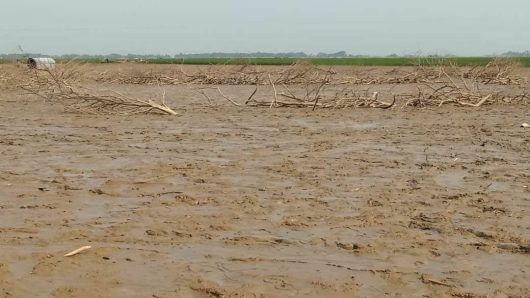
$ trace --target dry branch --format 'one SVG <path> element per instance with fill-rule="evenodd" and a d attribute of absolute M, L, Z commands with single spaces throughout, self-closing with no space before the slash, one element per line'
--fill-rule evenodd
<path fill-rule="evenodd" d="M 106 71 L 100 73 L 95 76 L 94 81 L 99 82 L 125 84 L 152 85 L 160 83 L 163 85 L 178 85 L 182 84 L 201 85 L 266 85 L 270 84 L 268 76 L 273 76 L 275 85 L 280 85 L 285 84 L 289 85 L 296 84 L 317 83 L 330 74 L 336 74 L 333 70 L 324 70 L 312 65 L 305 63 L 297 63 L 283 69 L 274 71 L 264 71 L 260 67 L 244 65 L 238 68 L 217 66 L 208 68 L 208 69 L 191 73 L 186 72 L 181 64 L 180 70 L 174 70 L 169 73 L 157 72 L 149 71 L 145 72 L 121 73 L 113 73 Z"/>
<path fill-rule="evenodd" d="M 514 74 L 515 69 L 520 66 L 513 59 L 505 58 L 496 58 L 484 66 L 477 66 L 463 72 L 462 75 L 465 78 L 472 78 L 477 80 L 486 85 L 490 84 L 505 85 L 520 85 L 524 83 L 524 79 L 521 77 Z"/>
<path fill-rule="evenodd" d="M 64 255 L 64 257 L 70 257 L 78 254 L 86 250 L 91 249 L 91 246 L 84 246 L 82 247 L 81 247 Z"/>
<path fill-rule="evenodd" d="M 97 82 L 128 84 L 153 85 L 160 83 L 164 85 L 178 85 L 182 84 L 203 85 L 270 85 L 269 76 L 273 77 L 275 86 L 288 85 L 295 85 L 316 84 L 326 81 L 331 84 L 339 85 L 344 84 L 368 85 L 383 84 L 418 84 L 423 83 L 432 84 L 448 82 L 445 73 L 453 77 L 460 77 L 476 80 L 484 84 L 500 84 L 504 85 L 513 84 L 520 85 L 524 83 L 524 79 L 513 74 L 517 66 L 512 59 L 495 59 L 487 65 L 475 67 L 468 69 L 449 64 L 445 61 L 436 61 L 421 60 L 412 71 L 408 71 L 396 68 L 382 75 L 376 75 L 372 73 L 359 74 L 352 76 L 339 75 L 332 69 L 323 69 L 304 61 L 296 63 L 288 67 L 278 69 L 272 68 L 265 70 L 258 66 L 243 65 L 238 67 L 232 66 L 210 66 L 209 68 L 191 72 L 186 72 L 181 64 L 180 69 L 169 72 L 137 71 L 130 73 L 113 73 L 106 71 L 96 75 L 95 80 Z"/>
<path fill-rule="evenodd" d="M 485 104 L 502 103 L 515 103 L 528 104 L 529 93 L 525 92 L 516 96 L 506 94 L 501 96 L 500 92 L 485 91 L 480 88 L 480 85 L 483 84 L 479 78 L 468 78 L 464 75 L 457 77 L 449 75 L 447 72 L 443 71 L 447 83 L 441 84 L 424 84 L 426 90 L 418 87 L 418 92 L 416 95 L 412 94 L 407 94 L 397 95 L 401 99 L 407 100 L 401 107 L 413 106 L 417 107 L 436 106 L 441 106 L 445 104 L 454 104 L 460 106 L 479 107 Z"/>
<path fill-rule="evenodd" d="M 165 104 L 165 92 L 163 92 L 161 102 L 156 102 L 150 99 L 143 99 L 131 97 L 112 90 L 97 91 L 84 87 L 76 82 L 76 72 L 68 71 L 68 67 L 60 70 L 33 71 L 31 78 L 27 83 L 19 85 L 19 87 L 29 93 L 34 94 L 48 100 L 55 100 L 65 105 L 66 110 L 84 113 L 99 114 L 114 114 L 127 115 L 145 113 L 159 113 L 163 114 L 176 115 L 177 113 Z"/>
<path fill-rule="evenodd" d="M 243 102 L 248 106 L 285 107 L 316 108 L 392 108 L 397 102 L 403 107 L 415 107 L 419 108 L 440 106 L 448 104 L 465 107 L 476 107 L 496 103 L 515 103 L 528 104 L 530 91 L 526 91 L 517 95 L 487 88 L 486 84 L 516 83 L 511 72 L 513 66 L 493 62 L 485 66 L 468 69 L 454 66 L 425 66 L 419 65 L 412 70 L 394 69 L 379 76 L 374 75 L 373 70 L 350 77 L 339 75 L 332 69 L 324 69 L 305 63 L 300 63 L 284 68 L 262 68 L 255 66 L 195 68 L 187 73 L 183 67 L 170 73 L 152 72 L 135 72 L 128 74 L 113 74 L 106 72 L 100 74 L 96 81 L 135 84 L 158 85 L 162 94 L 161 101 L 138 99 L 113 91 L 91 90 L 79 84 L 79 78 L 86 74 L 63 67 L 54 72 L 35 72 L 21 87 L 31 93 L 39 95 L 47 100 L 54 99 L 64 103 L 67 109 L 87 113 L 130 114 L 154 112 L 158 113 L 175 114 L 165 103 L 165 93 L 161 86 L 184 84 L 192 91 L 207 99 L 209 104 L 213 105 L 219 100 L 225 100 L 232 105 L 241 106 Z M 374 90 L 360 90 L 361 86 L 373 84 L 415 84 L 417 93 L 371 92 Z M 248 98 L 234 99 L 226 95 L 222 85 L 246 85 L 255 87 Z M 6 75 L 0 72 L 0 83 L 5 80 Z M 264 84 L 268 88 L 258 88 Z"/>
<path fill-rule="evenodd" d="M 356 91 L 353 84 L 351 88 L 343 89 L 339 92 L 333 91 L 334 86 L 329 86 L 324 83 L 320 83 L 315 86 L 307 85 L 305 90 L 295 92 L 283 85 L 284 91 L 278 94 L 284 99 L 279 100 L 277 96 L 273 97 L 273 102 L 255 99 L 249 100 L 245 104 L 252 106 L 285 107 L 292 107 L 307 108 L 311 107 L 314 111 L 317 108 L 358 108 L 362 107 L 371 108 L 380 108 L 387 109 L 392 107 L 395 103 L 395 97 L 391 103 L 380 101 L 378 97 L 379 92 L 375 92 L 371 95 L 361 95 L 362 92 Z"/>
<path fill-rule="evenodd" d="M 187 87 L 191 90 L 207 98 L 208 101 L 210 105 L 214 105 L 212 98 L 209 95 L 206 91 L 207 90 L 214 90 L 224 99 L 231 103 L 232 105 L 237 106 L 241 106 L 241 105 L 231 98 L 225 95 L 222 91 L 220 87 L 208 86 L 194 86 L 191 84 L 187 84 Z"/>
<path fill-rule="evenodd" d="M 278 102 L 277 90 L 272 80 L 270 75 L 268 75 L 269 81 L 274 91 L 274 99 L 271 103 L 270 108 L 271 108 L 276 105 L 277 100 Z"/>

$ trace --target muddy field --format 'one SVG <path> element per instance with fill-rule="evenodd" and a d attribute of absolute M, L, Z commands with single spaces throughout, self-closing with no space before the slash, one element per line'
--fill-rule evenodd
<path fill-rule="evenodd" d="M 522 104 L 493 104 L 474 108 L 449 105 L 438 107 L 376 109 L 372 108 L 336 109 L 237 107 L 218 97 L 210 106 L 204 97 L 185 85 L 165 86 L 167 103 L 180 114 L 176 116 L 152 115 L 119 116 L 66 113 L 62 106 L 5 86 L 0 92 L 0 297 L 453 297 L 530 297 L 530 128 L 521 128 L 522 122 L 530 122 L 530 107 Z M 153 97 L 160 95 L 157 85 L 100 81 L 106 74 L 168 71 L 177 66 L 95 65 L 85 80 L 94 88 L 111 88 L 132 96 Z M 417 84 L 369 85 L 366 90 L 388 94 L 397 90 L 415 92 Z M 221 86 L 225 95 L 244 101 L 253 90 L 253 86 Z M 343 68 L 344 76 L 370 71 L 379 75 L 390 74 L 389 68 Z M 483 87 L 517 93 L 527 86 L 496 85 Z M 70 258 L 62 255 L 87 244 L 92 248 Z M 258 99 L 271 100 L 270 91 L 257 94 Z M 1 66 L 0 73 L 9 74 L 13 66 Z M 529 71 L 523 70 L 522 77 L 527 79 Z"/>

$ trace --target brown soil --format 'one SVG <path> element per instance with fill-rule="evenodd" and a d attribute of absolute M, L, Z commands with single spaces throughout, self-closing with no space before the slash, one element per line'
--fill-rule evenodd
<path fill-rule="evenodd" d="M 286 108 L 280 109 L 235 107 L 220 99 L 214 107 L 207 106 L 205 100 L 184 86 L 167 86 L 167 103 L 179 112 L 178 116 L 141 115 L 125 117 L 65 113 L 61 106 L 11 90 L 0 91 L 0 297 L 9 297 L 485 297 L 530 297 L 530 130 L 520 125 L 530 121 L 529 106 L 497 105 L 472 108 L 449 106 L 426 109 L 318 109 Z M 157 86 L 119 85 L 109 87 L 140 97 L 156 96 Z M 249 86 L 223 86 L 225 92 L 235 98 L 246 98 L 253 88 Z M 93 247 L 71 258 L 63 255 L 86 244 Z M 409 84 L 396 87 L 413 91 L 416 86 Z"/>

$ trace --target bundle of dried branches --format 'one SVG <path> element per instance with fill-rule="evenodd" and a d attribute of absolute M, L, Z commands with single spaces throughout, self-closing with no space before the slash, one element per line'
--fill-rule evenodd
<path fill-rule="evenodd" d="M 307 84 L 313 84 L 330 83 L 333 77 L 336 73 L 331 67 L 326 70 L 313 65 L 306 61 L 300 61 L 285 69 L 275 73 L 271 73 L 267 74 L 267 80 L 270 85 L 271 81 L 268 76 L 275 76 L 274 84 L 279 85 Z"/>
<path fill-rule="evenodd" d="M 435 85 L 431 84 L 425 84 L 426 90 L 418 87 L 418 94 L 407 94 L 397 95 L 397 98 L 406 100 L 402 107 L 410 106 L 421 107 L 430 106 L 434 105 L 439 106 L 450 103 L 462 106 L 479 107 L 485 104 L 500 103 L 518 103 L 527 104 L 529 92 L 525 92 L 521 94 L 513 96 L 505 94 L 503 95 L 499 92 L 483 91 L 480 87 L 481 82 L 477 78 L 469 79 L 464 77 L 454 78 L 445 73 L 448 83 Z"/>
<path fill-rule="evenodd" d="M 246 102 L 247 105 L 252 106 L 281 107 L 287 107 L 312 108 L 314 111 L 317 107 L 320 108 L 374 108 L 388 109 L 394 106 L 395 102 L 395 97 L 391 103 L 380 101 L 378 98 L 378 93 L 374 92 L 372 96 L 368 96 L 357 94 L 352 94 L 349 96 L 340 97 L 331 95 L 325 96 L 319 96 L 318 100 L 310 101 L 304 101 L 299 98 L 294 99 L 290 97 L 281 100 L 274 98 L 271 102 L 255 100 L 250 100 Z"/>
<path fill-rule="evenodd" d="M 80 85 L 76 80 L 78 68 L 73 67 L 62 67 L 55 70 L 36 71 L 32 71 L 26 82 L 18 86 L 29 93 L 37 95 L 47 100 L 55 100 L 65 105 L 66 110 L 84 113 L 99 114 L 114 114 L 127 115 L 143 113 L 158 113 L 176 115 L 177 113 L 165 104 L 165 92 L 163 92 L 162 99 L 160 103 L 154 101 L 150 99 L 140 99 L 127 96 L 112 90 L 95 91 Z"/>
<path fill-rule="evenodd" d="M 262 78 L 265 74 L 261 71 L 257 70 L 245 70 L 247 69 L 233 71 L 228 69 L 222 70 L 214 70 L 210 69 L 205 71 L 196 72 L 192 74 L 186 72 L 182 69 L 168 73 L 158 72 L 140 72 L 128 74 L 103 72 L 98 75 L 95 79 L 96 82 L 127 84 L 150 85 L 154 85 L 158 84 L 167 85 L 192 84 L 213 85 L 253 85 L 263 82 Z"/>
<path fill-rule="evenodd" d="M 414 67 L 411 71 L 407 68 L 394 68 L 381 75 L 373 74 L 373 70 L 367 72 L 366 70 L 360 73 L 353 75 L 347 76 L 340 78 L 338 83 L 336 80 L 332 83 L 346 84 L 369 85 L 392 84 L 390 85 L 399 84 L 407 84 L 430 83 L 441 83 L 445 82 L 445 78 L 442 67 L 420 66 L 422 65 Z"/>
<path fill-rule="evenodd" d="M 205 70 L 187 73 L 181 65 L 180 70 L 173 71 L 169 73 L 157 72 L 135 72 L 127 74 L 103 72 L 98 74 L 95 78 L 95 82 L 149 85 L 161 84 L 166 85 L 192 84 L 205 85 L 265 85 L 269 84 L 268 76 L 272 75 L 275 79 L 274 83 L 278 85 L 304 84 L 309 82 L 316 83 L 320 82 L 335 73 L 332 69 L 326 70 L 321 69 L 306 62 L 302 63 L 300 62 L 278 71 L 264 71 L 258 66 L 253 66 L 245 65 L 237 67 L 231 66 L 221 66 L 211 67 Z"/>
<path fill-rule="evenodd" d="M 187 84 L 216 85 L 254 85 L 263 83 L 263 78 L 266 74 L 258 68 L 244 65 L 235 70 L 233 67 L 226 67 L 223 69 L 210 69 L 192 74 L 185 72 L 181 67 L 180 74 L 180 81 Z"/>
<path fill-rule="evenodd" d="M 513 59 L 503 58 L 496 58 L 484 66 L 476 66 L 462 73 L 463 78 L 473 78 L 478 80 L 484 84 L 513 85 L 520 85 L 524 83 L 524 79 L 521 77 L 514 74 L 514 70 L 519 66 Z"/>
<path fill-rule="evenodd" d="M 409 72 L 393 77 L 386 77 L 380 76 L 372 77 L 368 76 L 362 77 L 348 77 L 343 80 L 342 83 L 364 85 L 396 84 L 406 84 L 429 83 L 440 83 L 444 80 L 438 75 L 433 74 L 429 74 L 417 71 Z"/>
<path fill-rule="evenodd" d="M 147 85 L 156 85 L 160 84 L 167 85 L 175 85 L 181 83 L 179 79 L 175 77 L 166 75 L 160 73 L 148 72 L 138 72 L 130 74 L 118 73 L 111 73 L 104 71 L 106 72 L 99 73 L 96 77 L 94 81 L 104 83 L 124 84 Z"/>
<path fill-rule="evenodd" d="M 269 75 L 269 82 L 272 87 L 274 93 L 271 102 L 255 99 L 253 97 L 258 89 L 254 91 L 244 104 L 254 106 L 267 106 L 271 108 L 276 107 L 310 107 L 314 110 L 317 108 L 356 108 L 362 107 L 381 108 L 385 109 L 390 108 L 395 104 L 395 98 L 392 103 L 383 102 L 378 99 L 378 92 L 375 92 L 370 96 L 366 94 L 362 95 L 355 90 L 355 85 L 348 86 L 336 92 L 336 85 L 329 85 L 330 72 L 326 77 L 319 82 L 315 83 L 310 82 L 306 84 L 301 88 L 296 89 L 290 88 L 286 85 L 282 85 L 278 89 L 273 80 Z"/>
<path fill-rule="evenodd" d="M 182 66 L 179 70 L 168 73 L 147 71 L 149 72 L 115 73 L 103 72 L 96 76 L 95 81 L 99 82 L 129 84 L 152 85 L 158 84 L 169 85 L 189 84 L 206 85 L 270 85 L 269 76 L 274 78 L 273 83 L 278 85 L 316 84 L 324 82 L 331 84 L 356 84 L 361 85 L 384 84 L 397 84 L 430 83 L 442 82 L 442 73 L 441 68 L 429 67 L 418 67 L 413 71 L 399 71 L 391 76 L 375 76 L 368 74 L 346 77 L 337 74 L 333 68 L 323 69 L 303 60 L 281 70 L 270 70 L 266 71 L 257 66 L 244 65 L 237 68 L 233 66 L 219 66 L 211 67 L 205 70 L 195 71 L 191 73 L 186 72 Z"/>

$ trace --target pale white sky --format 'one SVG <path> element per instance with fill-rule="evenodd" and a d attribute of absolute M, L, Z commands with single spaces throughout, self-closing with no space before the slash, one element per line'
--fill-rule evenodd
<path fill-rule="evenodd" d="M 162 54 L 213 52 L 276 52 L 303 51 L 308 53 L 345 51 L 352 54 L 386 55 L 391 53 L 404 54 L 422 53 L 427 54 L 481 55 L 500 53 L 510 50 L 521 51 L 530 50 L 530 0 L 367 0 L 363 1 L 347 0 L 196 0 L 192 1 L 158 0 L 45 0 L 0 0 L 0 53 L 15 53 L 19 44 L 28 52 L 38 52 L 46 54 L 107 54 L 111 53 Z"/>

